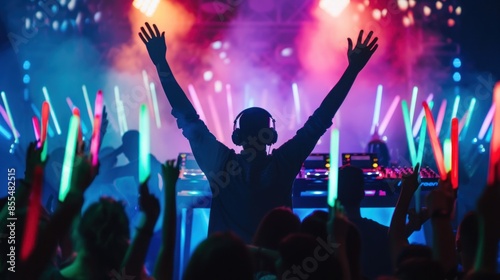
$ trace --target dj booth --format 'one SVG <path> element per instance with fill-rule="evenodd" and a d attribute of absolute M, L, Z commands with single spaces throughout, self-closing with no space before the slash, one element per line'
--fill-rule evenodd
<path fill-rule="evenodd" d="M 198 244 L 206 238 L 210 213 L 211 193 L 205 174 L 201 171 L 192 154 L 188 153 L 180 153 L 178 159 L 180 170 L 180 175 L 177 185 L 178 231 L 178 267 L 180 274 L 184 271 L 190 256 Z M 376 154 L 358 153 L 344 153 L 342 157 L 342 165 L 351 165 L 363 169 L 365 196 L 361 205 L 361 215 L 389 227 L 393 211 L 398 199 L 401 179 L 413 172 L 413 168 L 397 166 L 387 167 L 379 166 Z M 292 192 L 293 210 L 301 220 L 311 213 L 316 210 L 327 210 L 327 200 L 328 176 L 330 164 L 329 155 L 317 153 L 309 156 L 305 161 L 294 183 Z M 428 192 L 437 186 L 439 175 L 427 166 L 420 170 L 421 184 L 421 201 L 425 201 L 424 197 Z M 426 244 L 423 230 L 410 235 L 409 242 Z"/>

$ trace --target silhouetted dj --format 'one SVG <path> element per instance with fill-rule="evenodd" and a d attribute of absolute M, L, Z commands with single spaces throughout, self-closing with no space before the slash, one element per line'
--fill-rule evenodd
<path fill-rule="evenodd" d="M 376 127 L 371 139 L 367 146 L 367 152 L 377 154 L 379 165 L 385 167 L 389 167 L 390 165 L 390 156 L 388 147 L 385 141 L 382 140 L 378 132 L 378 127 Z"/>
<path fill-rule="evenodd" d="M 243 146 L 242 152 L 238 154 L 217 140 L 200 118 L 184 92 L 175 79 L 165 57 L 166 49 L 164 31 L 161 35 L 156 25 L 151 26 L 146 22 L 146 28 L 142 27 L 139 35 L 147 47 L 151 59 L 156 66 L 165 93 L 172 107 L 172 114 L 177 120 L 178 127 L 182 129 L 184 136 L 188 139 L 194 155 L 201 169 L 207 176 L 213 194 L 209 225 L 209 234 L 218 231 L 232 230 L 249 243 L 262 217 L 270 210 L 279 206 L 291 206 L 291 191 L 294 179 L 300 170 L 302 164 L 312 151 L 319 139 L 332 124 L 332 119 L 346 97 L 355 79 L 377 48 L 377 38 L 372 40 L 373 31 L 363 40 L 363 30 L 359 34 L 356 46 L 348 38 L 348 54 L 349 65 L 339 81 L 328 94 L 318 108 L 294 137 L 267 155 L 266 147 L 276 143 L 278 135 L 275 129 L 275 122 L 270 113 L 261 108 L 249 108 L 240 113 L 234 122 L 234 129 L 232 137 L 234 144 Z"/>

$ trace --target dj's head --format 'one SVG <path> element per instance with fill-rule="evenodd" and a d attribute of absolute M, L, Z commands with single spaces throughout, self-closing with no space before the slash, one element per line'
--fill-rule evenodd
<path fill-rule="evenodd" d="M 275 121 L 269 112 L 264 109 L 257 107 L 253 107 L 244 110 L 237 116 L 234 122 L 232 139 L 234 144 L 240 146 L 249 146 L 250 142 L 255 140 L 260 144 L 271 145 L 277 142 L 277 133 L 275 129 Z"/>

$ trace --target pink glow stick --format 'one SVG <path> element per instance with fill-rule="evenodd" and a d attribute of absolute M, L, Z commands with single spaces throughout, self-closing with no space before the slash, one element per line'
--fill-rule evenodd
<path fill-rule="evenodd" d="M 495 107 L 495 111 L 493 116 L 492 127 L 492 137 L 490 145 L 490 159 L 489 164 L 488 177 L 487 181 L 489 185 L 495 184 L 495 179 L 497 179 L 500 175 L 495 173 L 500 172 L 496 168 L 500 160 L 500 82 L 497 82 L 494 89 L 493 103 Z"/>
<path fill-rule="evenodd" d="M 459 180 L 459 129 L 459 125 L 458 118 L 453 118 L 452 120 L 451 127 L 452 125 L 451 132 L 451 163 L 452 161 L 451 168 L 451 177 L 452 175 L 451 182 L 454 190 L 458 188 Z"/>
<path fill-rule="evenodd" d="M 78 127 L 78 131 L 77 144 L 78 150 L 81 147 L 83 139 L 81 138 L 83 137 L 82 134 L 81 122 L 80 122 Z M 73 115 L 78 116 L 80 119 L 81 120 L 80 112 L 78 108 L 77 107 L 73 107 Z"/>
<path fill-rule="evenodd" d="M 40 124 L 38 118 L 35 116 L 32 117 L 32 121 L 35 137 L 37 141 L 40 141 Z"/>

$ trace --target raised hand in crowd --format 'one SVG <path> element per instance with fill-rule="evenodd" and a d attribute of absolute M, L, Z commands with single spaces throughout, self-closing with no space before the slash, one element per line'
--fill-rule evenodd
<path fill-rule="evenodd" d="M 353 45 L 353 42 L 351 38 L 348 38 L 348 49 L 347 53 L 349 64 L 349 68 L 357 71 L 361 71 L 370 59 L 378 47 L 377 40 L 378 42 L 378 37 L 375 37 L 372 41 L 373 31 L 370 31 L 367 37 L 363 41 L 363 35 L 365 31 L 361 30 L 358 35 L 357 42 L 356 40 L 356 45 Z"/>

